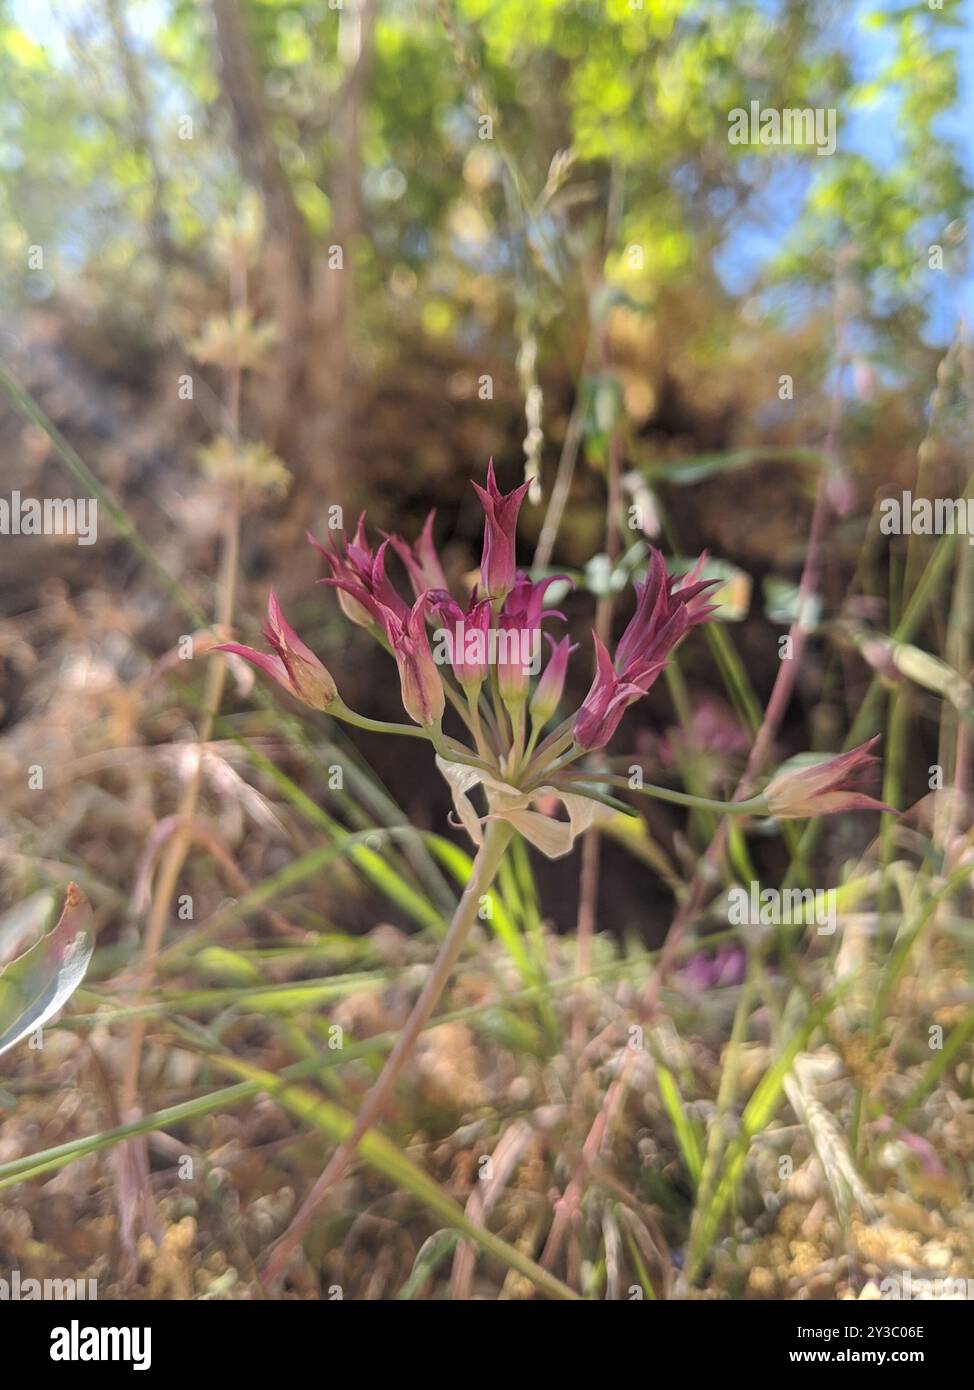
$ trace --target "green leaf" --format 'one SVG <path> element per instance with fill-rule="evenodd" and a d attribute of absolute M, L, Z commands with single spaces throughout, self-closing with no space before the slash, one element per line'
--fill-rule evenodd
<path fill-rule="evenodd" d="M 256 984 L 262 981 L 261 973 L 251 961 L 239 953 L 217 945 L 202 948 L 195 958 L 195 966 L 200 973 L 212 979 L 234 985 Z"/>
<path fill-rule="evenodd" d="M 680 485 L 691 485 L 725 473 L 737 471 L 765 461 L 781 461 L 820 467 L 822 463 L 822 455 L 814 449 L 773 446 L 761 446 L 733 452 L 696 455 L 678 462 L 645 462 L 640 469 L 649 479 Z"/>
<path fill-rule="evenodd" d="M 61 917 L 52 931 L 0 972 L 0 1053 L 7 1051 L 29 1034 L 35 1031 L 61 1009 L 83 979 L 93 951 L 94 935 L 91 926 L 91 910 L 86 898 L 74 884 L 69 884 Z"/>
<path fill-rule="evenodd" d="M 741 1180 L 752 1141 L 767 1125 L 773 1117 L 782 1096 L 785 1081 L 793 1066 L 794 1060 L 834 1005 L 837 992 L 833 992 L 822 1000 L 793 1034 L 774 1063 L 763 1076 L 744 1109 L 738 1134 L 730 1144 L 724 1157 L 720 1182 L 704 1208 L 700 1209 L 688 1263 L 688 1277 L 693 1280 L 707 1251 L 711 1248 L 725 1213 L 732 1202 Z"/>
<path fill-rule="evenodd" d="M 768 575 L 764 580 L 765 613 L 770 621 L 788 626 L 794 624 L 801 616 L 804 627 L 811 629 L 817 627 L 821 616 L 821 598 L 814 594 L 809 595 L 805 603 L 804 612 L 800 613 L 800 590 L 798 585 L 783 579 Z"/>
<path fill-rule="evenodd" d="M 54 892 L 42 890 L 16 904 L 0 917 L 0 966 L 14 959 L 39 940 L 51 919 L 55 900 Z"/>
<path fill-rule="evenodd" d="M 415 1197 L 445 1224 L 470 1239 L 509 1268 L 517 1270 L 541 1291 L 556 1299 L 577 1299 L 578 1295 L 514 1247 L 468 1217 L 461 1206 L 439 1184 L 416 1165 L 389 1139 L 372 1129 L 362 1139 L 358 1148 L 362 1158 L 391 1181 Z M 302 1122 L 323 1131 L 338 1144 L 352 1132 L 354 1116 L 335 1104 L 318 1097 L 304 1087 L 281 1082 L 276 1076 L 228 1056 L 220 1056 L 219 1063 L 235 1074 L 258 1083 Z"/>
<path fill-rule="evenodd" d="M 700 578 L 719 580 L 719 585 L 708 596 L 708 601 L 720 605 L 714 615 L 715 620 L 723 622 L 735 622 L 743 620 L 747 615 L 750 607 L 752 588 L 752 577 L 744 570 L 731 562 L 715 557 L 708 557 L 701 571 Z M 695 562 L 691 557 L 676 556 L 670 562 L 668 568 L 674 574 L 689 572 Z"/>
<path fill-rule="evenodd" d="M 699 1183 L 703 1165 L 703 1159 L 699 1136 L 686 1110 L 676 1081 L 669 1069 L 658 1061 L 656 1071 L 660 1094 L 674 1129 L 686 1167 L 695 1186 Z"/>

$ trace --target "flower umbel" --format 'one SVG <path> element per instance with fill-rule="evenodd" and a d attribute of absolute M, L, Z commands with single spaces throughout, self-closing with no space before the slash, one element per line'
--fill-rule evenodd
<path fill-rule="evenodd" d="M 362 728 L 428 740 L 452 793 L 457 816 L 477 847 L 471 875 L 426 982 L 378 1079 L 371 1088 L 349 1133 L 338 1147 L 275 1250 L 264 1280 L 270 1286 L 280 1277 L 328 1189 L 341 1177 L 366 1133 L 381 1119 L 398 1075 L 431 1018 L 515 831 L 550 859 L 570 853 L 577 838 L 598 822 L 634 809 L 605 790 L 619 785 L 675 803 L 729 815 L 792 818 L 863 809 L 891 810 L 857 789 L 860 778 L 875 762 L 867 745 L 808 769 L 778 772 L 762 795 L 726 802 L 641 783 L 637 788 L 605 767 L 572 771 L 570 764 L 609 743 L 629 705 L 648 692 L 685 634 L 714 615 L 709 593 L 716 581 L 701 580 L 705 554 L 683 576 L 669 576 L 661 553 L 651 548 L 645 579 L 637 585 L 636 609 L 612 655 L 594 633 L 596 668 L 591 688 L 577 711 L 541 737 L 563 697 L 572 645 L 568 636 L 552 644 L 552 655 L 537 682 L 544 595 L 553 579 L 536 580 L 516 569 L 515 529 L 527 482 L 505 495 L 498 490 L 491 460 L 485 488 L 475 485 L 485 513 L 481 584 L 463 604 L 450 593 L 432 540 L 432 512 L 413 545 L 391 535 L 373 553 L 361 517 L 352 540 L 320 550 L 331 572 L 322 582 L 336 589 L 344 612 L 378 639 L 397 662 L 403 704 L 413 724 L 388 724 L 359 715 L 343 704 L 327 671 L 287 624 L 272 592 L 264 631 L 272 654 L 226 642 L 216 649 L 241 654 L 306 703 Z M 410 608 L 385 571 L 390 546 L 405 567 L 415 599 Z M 444 622 L 453 624 L 452 646 L 438 666 L 430 646 L 430 633 Z M 460 739 L 446 735 L 441 726 L 447 703 L 463 731 Z M 736 978 L 741 962 L 737 958 L 726 967 Z M 486 806 L 474 807 L 472 792 Z"/>

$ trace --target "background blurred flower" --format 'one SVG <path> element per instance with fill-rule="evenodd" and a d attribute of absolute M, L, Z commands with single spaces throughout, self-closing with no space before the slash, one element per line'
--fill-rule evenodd
<path fill-rule="evenodd" d="M 743 947 L 735 942 L 726 941 L 720 944 L 713 956 L 704 951 L 696 953 L 678 972 L 679 977 L 701 990 L 739 984 L 743 981 L 746 971 L 746 957 Z"/>

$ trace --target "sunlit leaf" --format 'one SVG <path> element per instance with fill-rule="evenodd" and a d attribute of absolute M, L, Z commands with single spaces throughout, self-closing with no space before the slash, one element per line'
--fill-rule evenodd
<path fill-rule="evenodd" d="M 69 884 L 64 907 L 56 927 L 29 950 L 5 967 L 0 974 L 0 1054 L 8 1050 L 30 1033 L 34 1032 L 61 1009 L 83 979 L 91 958 L 94 943 L 90 905 L 75 884 Z"/>

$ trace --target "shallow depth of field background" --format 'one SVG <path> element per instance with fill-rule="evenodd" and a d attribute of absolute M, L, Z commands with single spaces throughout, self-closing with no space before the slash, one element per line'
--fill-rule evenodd
<path fill-rule="evenodd" d="M 78 881 L 94 905 L 99 944 L 87 981 L 35 1051 L 23 1045 L 0 1058 L 0 1270 L 99 1279 L 99 1297 L 243 1297 L 334 1141 L 315 1100 L 354 1110 L 411 1001 L 462 883 L 470 846 L 449 823 L 450 798 L 425 745 L 350 733 L 232 675 L 206 749 L 198 749 L 206 660 L 179 661 L 178 639 L 214 623 L 228 508 L 240 508 L 234 628 L 252 642 L 271 586 L 352 707 L 381 720 L 402 718 L 393 665 L 342 616 L 304 532 L 325 537 L 333 507 L 414 539 L 432 506 L 445 570 L 457 589 L 479 562 L 481 512 L 471 487 L 493 455 L 503 489 L 537 475 L 537 495 L 522 509 L 520 552 L 576 579 L 563 608 L 577 641 L 566 710 L 588 689 L 592 613 L 612 591 L 619 632 L 650 541 L 672 558 L 708 550 L 727 585 L 716 637 L 696 634 L 608 750 L 653 771 L 649 780 L 726 799 L 742 772 L 795 610 L 816 489 L 828 488 L 829 522 L 810 640 L 773 760 L 882 733 L 883 797 L 905 814 L 831 818 L 810 838 L 753 828 L 722 863 L 725 881 L 780 883 L 848 887 L 835 936 L 799 932 L 747 969 L 742 945 L 716 958 L 705 936 L 728 927 L 717 889 L 697 921 L 583 1193 L 580 1220 L 546 1262 L 553 1198 L 569 1187 L 628 1040 L 632 1010 L 715 824 L 654 800 L 603 832 L 598 883 L 579 891 L 579 852 L 552 865 L 522 847 L 499 885 L 504 929 L 483 928 L 443 1007 L 458 1016 L 428 1033 L 384 1131 L 452 1200 L 587 1297 L 868 1297 L 891 1272 L 974 1275 L 971 910 L 970 692 L 974 563 L 968 542 L 880 534 L 881 496 L 961 497 L 970 483 L 972 31 L 962 6 L 595 0 L 409 0 L 0 3 L 0 360 L 22 394 L 0 393 L 0 496 L 76 497 L 104 487 L 97 543 L 0 535 L 0 938 Z M 454 1225 L 415 1186 L 360 1162 L 325 1205 L 287 1290 L 305 1297 L 536 1297 L 539 1288 L 494 1250 L 468 1263 Z M 201 758 L 197 834 L 182 870 L 154 980 L 136 1107 L 120 1113 L 136 967 L 153 896 L 159 840 Z M 729 144 L 727 112 L 750 103 L 837 109 L 837 153 Z M 186 1113 L 149 1128 L 144 1170 L 125 1165 L 119 1125 L 186 1102 Z M 569 989 L 579 908 L 594 912 L 596 978 Z M 622 542 L 606 557 L 606 479 L 620 461 Z M 268 1076 L 319 1054 L 291 1095 L 272 1094 Z M 505 1174 L 483 1217 L 477 1168 L 488 1154 Z M 32 1172 L 29 1158 L 69 1142 L 70 1161 Z M 947 666 L 896 661 L 891 636 Z M 333 1026 L 359 1051 L 327 1058 Z M 212 1098 L 241 1080 L 252 1087 L 243 1101 Z"/>

